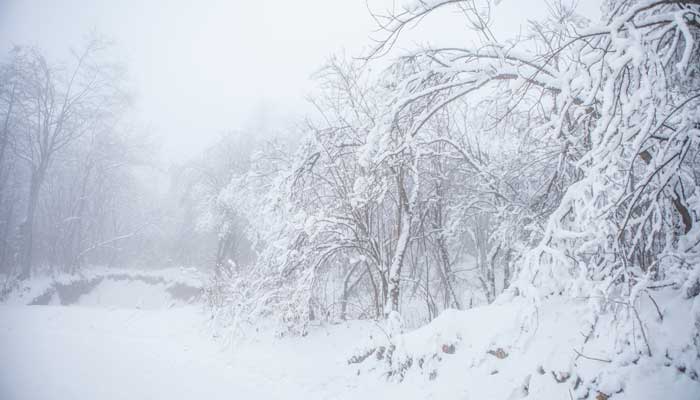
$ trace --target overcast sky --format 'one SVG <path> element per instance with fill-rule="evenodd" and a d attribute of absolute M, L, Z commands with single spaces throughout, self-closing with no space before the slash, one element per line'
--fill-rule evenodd
<path fill-rule="evenodd" d="M 222 131 L 257 127 L 263 120 L 273 129 L 288 123 L 309 110 L 304 98 L 313 88 L 311 76 L 331 54 L 343 51 L 349 55 L 359 55 L 369 43 L 375 25 L 368 12 L 365 0 L 161 0 L 0 0 L 0 51 L 6 53 L 14 44 L 39 46 L 55 59 L 65 58 L 68 48 L 78 46 L 83 38 L 93 30 L 115 41 L 115 57 L 126 65 L 137 96 L 135 106 L 140 124 L 163 141 L 162 154 L 167 162 L 178 162 L 190 158 L 212 142 Z M 496 11 L 496 35 L 506 37 L 517 33 L 528 18 L 535 18 L 544 14 L 544 0 L 502 0 Z M 409 36 L 400 46 L 410 47 L 417 42 L 437 37 L 469 45 L 473 40 L 456 19 L 450 23 L 441 21 L 427 21 L 424 29 Z M 599 0 L 585 0 L 581 6 L 584 13 L 593 16 L 597 14 Z M 377 11 L 392 0 L 369 0 L 369 5 Z"/>

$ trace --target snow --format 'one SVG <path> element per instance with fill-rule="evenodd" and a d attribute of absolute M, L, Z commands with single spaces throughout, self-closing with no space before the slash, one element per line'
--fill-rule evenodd
<path fill-rule="evenodd" d="M 311 101 L 320 113 L 287 133 L 303 137 L 264 141 L 225 138 L 195 161 L 173 169 L 173 205 L 163 210 L 126 211 L 121 202 L 137 194 L 136 170 L 105 174 L 124 155 L 102 151 L 102 143 L 128 145 L 127 137 L 62 144 L 68 152 L 56 158 L 56 140 L 33 168 L 21 167 L 8 187 L 29 188 L 27 219 L 14 211 L 25 194 L 2 197 L 9 208 L 3 259 L 24 266 L 22 274 L 73 269 L 64 265 L 150 259 L 173 243 L 193 244 L 157 261 L 204 258 L 218 237 L 217 254 L 232 268 L 218 268 L 206 284 L 196 271 L 180 269 L 145 272 L 86 267 L 81 273 L 20 278 L 0 276 L 0 398 L 183 398 L 426 399 L 700 399 L 700 241 L 698 171 L 697 19 L 700 13 L 698 2 L 606 1 L 603 25 L 581 33 L 586 23 L 564 4 L 551 7 L 549 19 L 533 23 L 516 39 L 499 44 L 484 24 L 495 1 L 400 0 L 388 15 L 374 14 L 383 31 L 369 58 L 385 55 L 433 9 L 459 5 L 471 29 L 483 28 L 479 49 L 439 48 L 429 44 L 403 54 L 377 76 L 363 65 L 334 58 L 318 73 L 321 93 Z M 6 66 L 10 98 L 5 114 L 14 131 L 49 132 L 45 129 L 23 129 L 33 102 L 34 63 L 49 71 L 39 54 L 21 52 Z M 63 125 L 83 125 L 67 116 L 89 116 L 94 107 L 88 100 L 82 113 L 46 111 L 54 137 Z M 349 314 L 361 319 L 384 314 L 387 320 L 329 323 Z M 128 188 L 92 198 L 89 194 L 102 187 Z M 80 171 L 83 181 L 80 197 L 69 182 Z M 13 151 L 8 165 L 36 159 Z M 439 310 L 465 304 L 495 303 L 467 310 Z M 16 150 L 35 148 L 31 134 Z M 88 155 L 85 175 L 81 171 L 80 156 Z"/>
<path fill-rule="evenodd" d="M 631 352 L 616 354 L 615 343 L 621 337 L 617 323 L 604 319 L 611 314 L 603 314 L 598 325 L 612 328 L 592 335 L 589 341 L 585 341 L 585 333 L 590 331 L 593 316 L 589 301 L 553 297 L 535 305 L 521 298 L 464 311 L 448 310 L 427 326 L 391 339 L 380 336 L 355 354 L 367 354 L 367 348 L 395 345 L 389 364 L 387 356 L 379 357 L 371 356 L 359 364 L 361 373 L 378 378 L 387 377 L 404 385 L 433 382 L 438 392 L 444 386 L 450 388 L 443 395 L 450 398 L 485 399 L 508 399 L 525 397 L 537 399 L 583 398 L 599 390 L 618 399 L 657 399 L 672 393 L 674 399 L 698 399 L 700 384 L 690 371 L 700 367 L 695 350 L 669 338 L 689 336 L 694 324 L 689 312 L 690 303 L 680 298 L 664 298 L 663 322 L 654 317 L 652 304 L 640 303 L 639 307 L 654 356 L 642 357 Z M 641 341 L 636 345 L 642 354 L 645 347 Z M 585 357 L 576 357 L 578 351 Z"/>
<path fill-rule="evenodd" d="M 245 398 L 256 399 L 301 398 L 307 399 L 354 398 L 357 392 L 372 387 L 357 387 L 338 348 L 344 340 L 350 341 L 367 328 L 368 324 L 349 324 L 317 328 L 310 336 L 268 341 L 249 341 L 224 350 L 205 327 L 205 315 L 194 306 L 162 310 L 105 309 L 84 307 L 26 306 L 0 306 L 0 359 L 13 366 L 0 373 L 0 398 L 7 400 L 22 399 L 215 399 Z"/>
<path fill-rule="evenodd" d="M 148 271 L 94 267 L 80 274 L 58 274 L 54 276 L 43 275 L 34 277 L 31 281 L 21 282 L 19 287 L 8 293 L 5 298 L 0 298 L 0 304 L 14 305 L 37 304 L 76 304 L 88 306 L 140 307 L 157 308 L 187 303 L 203 288 L 204 279 L 196 270 L 183 268 L 172 268 Z M 62 294 L 68 298 L 61 298 Z"/>
<path fill-rule="evenodd" d="M 107 278 L 101 281 L 96 289 L 79 297 L 78 301 L 75 304 L 82 306 L 93 307 L 110 307 L 127 308 L 132 307 L 150 309 L 166 308 L 173 304 L 173 300 L 167 291 L 167 285 L 162 283 L 152 284 L 141 281 L 134 281 L 130 282 L 122 280 L 116 280 Z"/>
<path fill-rule="evenodd" d="M 553 298 L 542 301 L 536 308 L 522 298 L 465 311 L 447 310 L 429 325 L 393 338 L 397 344 L 394 361 L 409 356 L 426 358 L 421 369 L 414 363 L 400 383 L 395 379 L 386 380 L 386 366 L 372 357 L 357 365 L 347 362 L 360 349 L 387 342 L 386 328 L 370 320 L 313 325 L 306 336 L 274 338 L 250 328 L 248 335 L 229 344 L 210 329 L 210 315 L 199 305 L 166 308 L 165 304 L 150 302 L 151 308 L 136 308 L 133 303 L 118 302 L 134 293 L 152 292 L 149 300 L 158 299 L 160 287 L 135 280 L 117 283 L 106 280 L 71 306 L 0 305 L 0 359 L 6 367 L 0 375 L 0 398 L 7 400 L 34 399 L 217 399 L 243 398 L 258 399 L 498 399 L 521 398 L 525 390 L 532 399 L 568 399 L 574 377 L 557 384 L 554 375 L 560 378 L 572 371 L 572 351 L 582 343 L 581 327 L 589 323 L 588 302 Z M 682 361 L 687 349 L 663 338 L 673 333 L 684 336 L 693 323 L 686 312 L 689 300 L 665 298 L 664 323 L 647 323 L 653 349 L 659 357 L 642 359 L 637 365 L 618 364 L 603 373 L 600 387 L 614 392 L 623 389 L 614 399 L 653 399 L 670 396 L 683 400 L 697 399 L 700 385 L 673 367 L 663 367 L 663 345 L 671 358 Z M 607 365 L 598 361 L 577 360 L 579 374 L 594 374 Z M 601 351 L 613 337 L 602 337 L 583 352 L 590 356 L 606 357 Z M 454 352 L 445 352 L 445 344 L 454 344 Z M 644 317 L 651 307 L 640 307 Z M 495 355 L 501 350 L 507 355 L 502 358 Z M 692 356 L 685 363 L 696 363 Z"/>

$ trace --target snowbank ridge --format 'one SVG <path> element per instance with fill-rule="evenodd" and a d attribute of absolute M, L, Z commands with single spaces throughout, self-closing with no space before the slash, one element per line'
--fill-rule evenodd
<path fill-rule="evenodd" d="M 173 269 L 154 271 L 141 271 L 105 268 L 91 270 L 87 273 L 76 275 L 64 274 L 53 277 L 37 277 L 9 289 L 1 300 L 7 304 L 48 305 L 70 305 L 133 308 L 162 308 L 191 303 L 199 300 L 202 292 L 202 281 L 193 270 Z"/>

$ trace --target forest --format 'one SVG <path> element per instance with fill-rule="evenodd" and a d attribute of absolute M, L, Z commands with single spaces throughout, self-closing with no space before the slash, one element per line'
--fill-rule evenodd
<path fill-rule="evenodd" d="M 292 370 L 300 355 L 283 346 L 296 346 L 314 361 L 329 352 L 342 359 L 334 393 L 291 380 L 296 392 L 246 392 L 250 398 L 445 398 L 698 399 L 700 390 L 700 2 L 689 0 L 603 0 L 600 21 L 581 16 L 574 1 L 542 1 L 547 17 L 526 22 L 518 35 L 506 38 L 492 30 L 500 8 L 518 8 L 517 1 L 406 0 L 386 9 L 368 8 L 376 29 L 360 54 L 330 55 L 312 76 L 317 89 L 308 98 L 310 112 L 272 133 L 233 126 L 191 159 L 164 167 L 154 156 L 161 145 L 131 118 L 135 100 L 127 70 L 110 52 L 117 44 L 93 34 L 56 61 L 36 46 L 16 45 L 0 57 L 0 310 L 1 325 L 25 327 L 15 336 L 0 333 L 2 368 L 22 369 L 14 343 L 34 343 L 30 310 L 40 319 L 65 317 L 60 308 L 27 308 L 26 304 L 68 305 L 78 295 L 73 324 L 99 317 L 77 306 L 93 290 L 107 300 L 106 282 L 137 282 L 152 289 L 168 282 L 157 271 L 179 269 L 197 277 L 195 298 L 171 317 L 196 319 L 210 341 L 236 349 L 268 332 L 271 343 L 247 355 L 263 371 L 277 361 Z M 461 47 L 441 46 L 422 34 L 420 44 L 401 41 L 425 22 L 458 17 L 464 31 L 451 34 L 475 37 Z M 26 388 L 42 379 L 9 374 L 0 384 L 7 398 L 33 398 Z M 120 398 L 119 392 L 78 391 L 46 392 L 42 398 Z M 149 396 L 134 393 L 135 398 L 220 398 L 230 393 Z M 165 314 L 152 314 L 151 334 L 170 324 Z M 322 360 L 308 372 L 322 382 Z M 265 372 L 256 378 L 261 386 L 275 382 Z M 53 343 L 53 336 L 43 331 L 38 337 Z M 45 369 L 61 369 L 53 360 Z"/>

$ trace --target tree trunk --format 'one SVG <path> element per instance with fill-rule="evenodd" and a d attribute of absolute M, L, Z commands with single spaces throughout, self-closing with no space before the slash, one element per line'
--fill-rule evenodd
<path fill-rule="evenodd" d="M 215 263 L 215 273 L 217 277 L 221 277 L 225 275 L 231 277 L 234 272 L 231 268 L 230 259 L 231 251 L 234 245 L 235 238 L 233 234 L 229 232 L 223 235 L 218 241 L 216 258 Z M 236 261 L 235 265 L 238 265 Z"/>
<path fill-rule="evenodd" d="M 12 226 L 14 213 L 14 202 L 10 202 L 0 222 L 0 268 L 5 269 L 7 273 L 11 272 L 10 268 L 12 265 L 12 246 L 10 238 L 11 236 L 11 232 L 10 227 Z"/>
<path fill-rule="evenodd" d="M 504 273 L 503 282 L 503 290 L 505 291 L 510 286 L 511 274 L 510 265 L 509 267 L 512 252 L 511 248 L 507 250 L 505 258 L 503 262 Z"/>
<path fill-rule="evenodd" d="M 0 137 L 0 178 L 4 172 L 3 173 L 4 164 L 4 160 L 7 147 L 9 140 L 9 133 L 10 119 L 12 115 L 14 105 L 15 95 L 15 85 L 13 85 L 9 102 L 7 112 L 4 119 L 2 131 L 2 137 Z M 4 182 L 0 181 L 0 196 L 4 192 L 3 183 Z"/>
<path fill-rule="evenodd" d="M 376 283 L 372 272 L 370 268 L 370 263 L 366 263 L 366 269 L 372 289 L 373 299 L 375 311 L 375 317 L 379 320 L 382 316 L 382 303 L 380 299 L 380 292 L 378 287 Z M 382 272 L 379 272 L 380 277 Z"/>
<path fill-rule="evenodd" d="M 27 208 L 27 214 L 25 220 L 22 225 L 20 233 L 21 237 L 20 249 L 20 260 L 21 272 L 19 278 L 23 280 L 30 278 L 33 264 L 33 229 L 36 209 L 38 202 L 40 189 L 43 182 L 45 168 L 41 167 L 39 169 L 33 170 L 31 175 L 29 196 Z"/>
<path fill-rule="evenodd" d="M 439 268 L 441 277 L 446 290 L 447 298 L 452 298 L 452 304 L 448 304 L 449 306 L 453 306 L 458 309 L 462 309 L 460 303 L 454 288 L 453 281 L 454 278 L 451 269 L 447 247 L 443 234 L 440 232 L 437 241 L 439 255 L 442 262 L 442 268 Z"/>
<path fill-rule="evenodd" d="M 393 258 L 388 273 L 388 278 L 389 304 L 384 316 L 388 316 L 389 312 L 399 312 L 400 282 L 400 277 L 410 237 L 410 231 L 412 219 L 409 201 L 403 186 L 403 180 L 400 176 L 397 180 L 399 192 L 399 217 L 398 236 Z"/>

